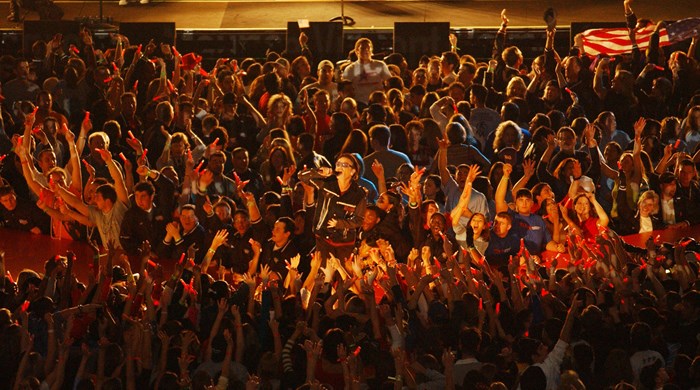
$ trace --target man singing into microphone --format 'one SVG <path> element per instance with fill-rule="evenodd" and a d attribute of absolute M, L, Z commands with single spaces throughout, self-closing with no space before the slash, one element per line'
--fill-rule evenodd
<path fill-rule="evenodd" d="M 316 250 L 320 252 L 324 264 L 330 253 L 342 261 L 347 260 L 353 250 L 356 238 L 356 230 L 361 226 L 366 206 L 366 193 L 357 183 L 359 176 L 359 164 L 356 158 L 350 154 L 341 154 L 337 160 L 334 170 L 325 167 L 303 171 L 298 176 L 301 181 L 318 189 L 315 202 L 304 202 L 308 212 L 314 212 L 313 231 L 316 237 Z"/>

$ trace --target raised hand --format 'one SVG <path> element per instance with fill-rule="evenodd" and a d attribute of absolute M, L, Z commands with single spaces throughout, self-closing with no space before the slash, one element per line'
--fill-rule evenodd
<path fill-rule="evenodd" d="M 372 164 L 371 167 L 372 171 L 375 175 L 377 177 L 384 177 L 384 173 L 385 174 L 383 165 L 377 160 L 375 159 Z"/>
<path fill-rule="evenodd" d="M 96 148 L 95 150 L 100 156 L 102 160 L 106 163 L 112 161 L 112 157 L 111 153 L 107 150 L 106 149 L 102 149 Z"/>
<path fill-rule="evenodd" d="M 507 177 L 509 178 L 513 170 L 512 164 L 506 163 L 503 166 L 503 177 Z"/>
<path fill-rule="evenodd" d="M 202 186 L 207 187 L 214 181 L 214 176 L 213 172 L 207 169 L 204 169 L 201 174 L 199 178 L 199 181 Z"/>
<path fill-rule="evenodd" d="M 469 166 L 469 170 L 468 175 L 466 181 L 469 183 L 473 183 L 476 178 L 481 174 L 481 170 L 479 166 L 475 164 Z"/>
<path fill-rule="evenodd" d="M 216 234 L 213 239 L 211 244 L 211 248 L 215 250 L 225 243 L 229 234 L 229 232 L 225 229 L 220 229 Z"/>
<path fill-rule="evenodd" d="M 457 46 L 457 37 L 455 34 L 451 33 L 450 33 L 448 38 L 450 43 L 450 45 L 452 48 L 456 48 Z"/>
<path fill-rule="evenodd" d="M 264 286 L 269 280 L 269 279 L 271 271 L 269 265 L 261 265 L 261 269 L 259 274 Z"/>
<path fill-rule="evenodd" d="M 506 9 L 504 8 L 501 13 L 500 16 L 503 24 L 507 26 L 509 23 L 509 19 L 507 18 Z"/>
<path fill-rule="evenodd" d="M 524 176 L 529 177 L 530 177 L 534 176 L 536 169 L 535 161 L 532 159 L 525 159 L 523 162 Z"/>

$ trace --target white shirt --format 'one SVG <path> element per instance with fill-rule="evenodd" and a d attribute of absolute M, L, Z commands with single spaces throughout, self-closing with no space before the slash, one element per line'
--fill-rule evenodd
<path fill-rule="evenodd" d="M 383 89 L 383 81 L 391 77 L 391 74 L 387 66 L 383 61 L 373 60 L 363 64 L 358 61 L 354 62 L 346 67 L 343 73 L 343 78 L 352 81 L 355 91 L 355 100 L 362 103 L 367 104 L 369 99 L 369 95 L 374 91 Z"/>
<path fill-rule="evenodd" d="M 639 233 L 644 233 L 653 231 L 653 226 L 652 221 L 650 217 L 644 217 L 640 216 L 640 226 Z"/>
<path fill-rule="evenodd" d="M 673 198 L 665 200 L 661 197 L 660 202 L 663 222 L 669 225 L 676 223 L 675 212 Z"/>

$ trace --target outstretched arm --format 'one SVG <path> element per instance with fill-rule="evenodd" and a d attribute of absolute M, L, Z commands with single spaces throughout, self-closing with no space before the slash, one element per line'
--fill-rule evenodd
<path fill-rule="evenodd" d="M 100 154 L 100 155 L 105 162 L 111 175 L 114 180 L 114 185 L 117 195 L 118 200 L 125 204 L 129 204 L 129 197 L 121 171 L 113 160 L 111 154 L 108 150 L 100 149 L 96 149 Z"/>

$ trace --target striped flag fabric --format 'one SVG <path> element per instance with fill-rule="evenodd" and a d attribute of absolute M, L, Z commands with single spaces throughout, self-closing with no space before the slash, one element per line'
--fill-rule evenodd
<path fill-rule="evenodd" d="M 584 50 L 587 55 L 594 56 L 601 54 L 605 54 L 611 56 L 632 52 L 632 45 L 628 35 L 628 28 L 599 28 L 586 30 L 582 34 Z M 640 50 L 644 50 L 648 47 L 651 36 L 656 26 L 650 25 L 636 31 L 636 40 Z M 659 35 L 660 41 L 660 46 L 666 46 L 671 44 L 666 29 L 661 29 Z"/>

